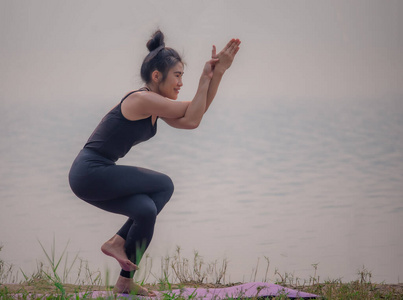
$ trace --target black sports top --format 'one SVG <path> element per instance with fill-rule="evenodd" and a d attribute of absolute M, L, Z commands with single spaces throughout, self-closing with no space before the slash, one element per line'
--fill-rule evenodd
<path fill-rule="evenodd" d="M 121 104 L 128 96 L 137 91 L 133 91 L 124 97 L 119 104 L 112 109 L 101 121 L 88 140 L 84 147 L 94 150 L 103 156 L 115 162 L 120 158 L 124 157 L 133 146 L 149 139 L 155 135 L 157 130 L 157 122 L 153 125 L 151 116 L 142 120 L 130 121 L 124 117 L 121 111 Z M 145 90 L 141 89 L 138 91 Z"/>

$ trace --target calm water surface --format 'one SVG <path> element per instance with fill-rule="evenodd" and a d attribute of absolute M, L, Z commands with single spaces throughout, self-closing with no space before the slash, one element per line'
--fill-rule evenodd
<path fill-rule="evenodd" d="M 274 270 L 291 273 L 296 277 L 308 279 L 313 273 L 312 264 L 317 264 L 321 279 L 357 280 L 357 270 L 364 266 L 372 272 L 374 281 L 401 282 L 403 277 L 403 103 L 402 99 L 348 100 L 336 102 L 307 101 L 273 101 L 260 106 L 234 104 L 229 108 L 218 104 L 210 110 L 202 125 L 195 131 L 178 131 L 159 121 L 157 137 L 135 148 L 118 163 L 148 167 L 172 176 L 177 191 L 157 220 L 155 235 L 149 251 L 158 275 L 161 257 L 174 254 L 177 244 L 182 248 L 183 256 L 192 259 L 195 249 L 208 261 L 228 259 L 227 281 L 251 281 L 252 271 L 260 258 L 257 280 L 262 280 L 265 273 L 265 256 L 270 259 L 269 279 L 275 280 Z M 38 240 L 49 249 L 55 235 L 57 249 L 61 251 L 69 240 L 69 256 L 77 253 L 89 262 L 91 268 L 103 271 L 108 268 L 114 276 L 119 272 L 113 260 L 102 255 L 99 248 L 103 241 L 112 236 L 124 222 L 126 218 L 104 212 L 77 199 L 69 189 L 67 175 L 73 159 L 103 115 L 114 103 L 110 102 L 95 106 L 90 103 L 74 104 L 53 102 L 44 104 L 13 104 L 2 102 L 0 106 L 1 159 L 0 180 L 0 242 L 4 247 L 0 254 L 2 259 L 28 272 L 35 271 L 37 260 L 45 260 Z"/>

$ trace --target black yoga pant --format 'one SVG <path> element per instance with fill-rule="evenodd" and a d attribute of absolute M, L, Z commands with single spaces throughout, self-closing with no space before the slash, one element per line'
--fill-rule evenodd
<path fill-rule="evenodd" d="M 167 175 L 143 168 L 117 165 L 112 161 L 89 149 L 84 148 L 74 161 L 69 174 L 69 180 L 72 190 L 78 197 L 91 204 L 106 211 L 124 215 L 129 218 L 117 234 L 125 240 L 125 248 L 128 258 L 134 263 L 138 265 L 142 256 L 152 239 L 156 217 L 171 197 L 174 189 L 172 181 Z M 120 274 L 125 277 L 132 278 L 135 273 L 122 270 Z"/>

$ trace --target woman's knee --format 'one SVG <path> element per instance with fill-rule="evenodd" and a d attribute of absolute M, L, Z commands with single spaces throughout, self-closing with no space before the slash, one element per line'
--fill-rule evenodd
<path fill-rule="evenodd" d="M 143 201 L 134 207 L 133 208 L 131 212 L 130 217 L 136 221 L 137 222 L 141 222 L 146 221 L 147 223 L 151 222 L 151 223 L 155 222 L 157 214 L 157 208 L 155 204 L 151 199 L 147 197 L 148 198 L 144 201 Z"/>
<path fill-rule="evenodd" d="M 172 195 L 174 191 L 174 184 L 172 180 L 169 176 L 165 175 L 163 175 L 162 183 L 163 190 Z"/>

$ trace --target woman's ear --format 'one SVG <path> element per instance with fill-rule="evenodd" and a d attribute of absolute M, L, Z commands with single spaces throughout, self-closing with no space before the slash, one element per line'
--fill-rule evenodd
<path fill-rule="evenodd" d="M 151 75 L 151 78 L 152 82 L 156 83 L 160 83 L 161 79 L 162 81 L 162 76 L 161 72 L 157 71 L 159 70 L 154 70 Z"/>

